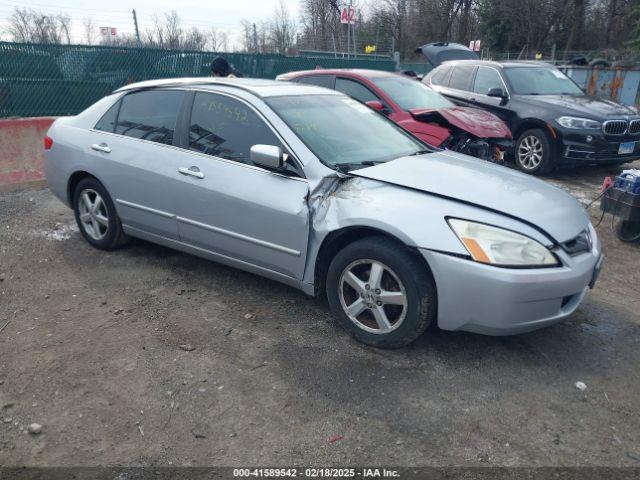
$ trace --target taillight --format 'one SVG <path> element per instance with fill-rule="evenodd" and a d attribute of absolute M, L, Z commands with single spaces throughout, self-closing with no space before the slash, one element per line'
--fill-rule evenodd
<path fill-rule="evenodd" d="M 44 139 L 44 148 L 45 150 L 49 150 L 52 148 L 53 144 L 53 140 L 51 137 L 47 136 L 45 136 Z"/>

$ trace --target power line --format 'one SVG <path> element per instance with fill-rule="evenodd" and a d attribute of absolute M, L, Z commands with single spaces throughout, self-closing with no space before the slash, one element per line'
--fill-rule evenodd
<path fill-rule="evenodd" d="M 60 8 L 55 8 L 50 5 L 30 2 L 28 9 L 34 6 L 45 7 L 34 9 L 42 13 L 54 15 L 72 13 L 102 18 L 120 19 L 124 22 L 129 22 L 130 18 L 129 14 L 124 12 L 120 13 L 112 11 L 106 12 L 103 10 L 80 7 L 67 7 L 61 4 Z M 207 27 L 239 27 L 241 22 L 208 22 L 201 19 L 192 19 L 179 15 L 181 22 L 191 25 Z M 0 5 L 0 10 L 4 7 L 8 9 L 6 13 L 12 13 L 16 7 L 20 8 L 24 7 L 24 3 L 15 2 L 11 0 L 5 0 L 6 5 Z M 155 14 L 138 13 L 139 17 L 148 18 L 151 23 L 155 22 Z"/>

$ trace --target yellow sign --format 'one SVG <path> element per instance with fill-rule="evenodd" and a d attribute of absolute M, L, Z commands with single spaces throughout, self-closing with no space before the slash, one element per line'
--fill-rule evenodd
<path fill-rule="evenodd" d="M 376 52 L 376 46 L 374 45 L 366 45 L 365 48 L 365 53 L 372 53 Z"/>
<path fill-rule="evenodd" d="M 541 60 L 542 58 L 542 53 L 538 52 L 535 55 L 535 59 L 537 60 Z"/>

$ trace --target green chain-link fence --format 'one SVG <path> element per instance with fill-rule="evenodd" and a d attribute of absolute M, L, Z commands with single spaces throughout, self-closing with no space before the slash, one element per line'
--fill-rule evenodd
<path fill-rule="evenodd" d="M 0 117 L 13 117 L 73 115 L 81 111 L 102 97 L 125 84 L 149 79 L 209 75 L 211 61 L 219 54 L 210 52 L 176 51 L 142 48 L 60 45 L 43 45 L 0 42 Z M 273 78 L 282 73 L 297 70 L 312 69 L 318 66 L 325 68 L 366 68 L 391 71 L 395 68 L 392 60 L 347 59 L 305 56 L 287 56 L 268 54 L 223 54 L 246 77 Z"/>

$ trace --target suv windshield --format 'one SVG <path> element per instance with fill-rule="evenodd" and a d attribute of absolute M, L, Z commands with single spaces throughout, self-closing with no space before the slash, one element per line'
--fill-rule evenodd
<path fill-rule="evenodd" d="M 390 160 L 424 151 L 425 145 L 412 137 L 383 116 L 357 101 L 342 95 L 306 95 L 275 97 L 266 100 L 273 110 L 278 114 L 317 157 L 325 163 L 333 166 L 346 165 L 353 168 Z"/>
<path fill-rule="evenodd" d="M 514 93 L 524 95 L 579 95 L 583 94 L 582 90 L 562 72 L 554 68 L 540 67 L 512 67 L 504 69 L 505 74 L 509 81 L 513 89 Z"/>
<path fill-rule="evenodd" d="M 452 107 L 454 104 L 441 95 L 422 83 L 414 80 L 397 76 L 391 76 L 387 77 L 374 77 L 369 79 L 387 94 L 398 106 L 404 110 L 408 110 L 422 108 L 445 108 Z"/>

